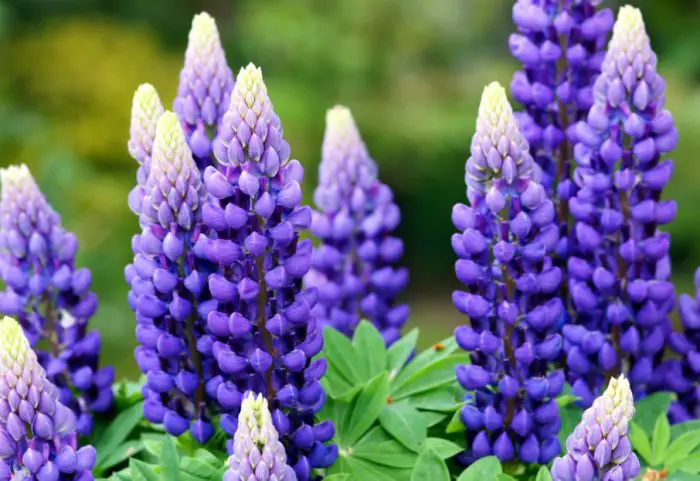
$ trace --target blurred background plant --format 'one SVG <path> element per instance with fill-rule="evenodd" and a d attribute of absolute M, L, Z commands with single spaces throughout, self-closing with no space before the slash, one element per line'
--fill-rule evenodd
<path fill-rule="evenodd" d="M 127 305 L 123 269 L 131 257 L 130 239 L 138 226 L 125 201 L 134 182 L 136 165 L 126 151 L 132 93 L 142 81 L 154 84 L 167 105 L 175 94 L 192 15 L 204 10 L 215 16 L 233 72 L 251 61 L 262 66 L 276 110 L 282 118 L 293 155 L 306 166 L 305 194 L 309 201 L 315 184 L 326 109 L 339 102 L 351 108 L 372 156 L 379 162 L 381 178 L 393 188 L 404 217 L 398 233 L 404 240 L 412 280 L 407 294 L 413 311 L 411 324 L 421 325 L 423 347 L 449 334 L 460 320 L 449 296 L 456 283 L 452 268 L 454 257 L 449 242 L 451 205 L 465 198 L 463 173 L 482 87 L 494 79 L 507 86 L 518 64 L 508 53 L 508 36 L 513 29 L 510 0 L 199 0 L 0 0 L 0 133 L 1 165 L 26 162 L 67 228 L 76 232 L 81 242 L 79 264 L 91 268 L 101 306 L 92 326 L 103 331 L 105 363 L 116 363 L 118 376 L 136 376 L 136 366 L 132 359 L 134 318 Z M 696 210 L 700 202 L 700 169 L 695 152 L 700 152 L 700 30 L 700 3 L 693 0 L 607 0 L 614 10 L 626 2 L 642 9 L 662 73 L 669 83 L 668 104 L 676 119 L 681 139 L 675 154 L 676 170 L 667 195 L 679 201 L 679 216 L 672 226 L 674 275 L 679 291 L 691 291 L 693 270 L 700 262 L 700 227 Z"/>

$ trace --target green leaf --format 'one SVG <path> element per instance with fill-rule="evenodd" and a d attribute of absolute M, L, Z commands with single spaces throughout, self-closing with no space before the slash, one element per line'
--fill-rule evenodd
<path fill-rule="evenodd" d="M 164 478 L 168 480 L 177 481 L 179 480 L 179 456 L 174 442 L 172 437 L 168 436 L 163 443 L 160 461 L 161 470 Z"/>
<path fill-rule="evenodd" d="M 457 481 L 495 481 L 498 474 L 503 472 L 502 466 L 499 460 L 494 456 L 488 456 L 478 460 L 461 473 Z"/>
<path fill-rule="evenodd" d="M 566 439 L 570 433 L 572 433 L 575 428 L 580 421 L 582 416 L 583 410 L 573 405 L 570 405 L 559 409 L 562 427 L 559 431 L 558 436 L 561 446 L 566 446 Z"/>
<path fill-rule="evenodd" d="M 345 414 L 342 425 L 342 432 L 340 438 L 343 442 L 343 446 L 352 446 L 375 422 L 386 405 L 388 394 L 389 396 L 389 385 L 387 372 L 384 372 L 371 380 L 360 393 L 356 396 Z"/>
<path fill-rule="evenodd" d="M 496 480 L 499 481 L 518 481 L 514 477 L 508 474 L 504 473 L 498 473 L 496 476 Z"/>
<path fill-rule="evenodd" d="M 451 419 L 446 428 L 446 433 L 451 434 L 455 433 L 464 432 L 466 429 L 461 419 L 461 408 L 454 413 Z"/>
<path fill-rule="evenodd" d="M 420 412 L 405 402 L 388 405 L 384 408 L 379 417 L 379 422 L 382 427 L 397 440 L 402 444 L 413 451 L 418 452 L 420 446 L 427 437 L 427 426 Z"/>
<path fill-rule="evenodd" d="M 692 420 L 677 424 L 671 425 L 671 439 L 674 440 L 678 437 L 687 432 L 692 431 L 700 430 L 700 419 L 698 420 Z"/>
<path fill-rule="evenodd" d="M 558 407 L 561 408 L 571 405 L 580 399 L 579 397 L 571 394 L 564 394 L 556 398 L 556 402 Z"/>
<path fill-rule="evenodd" d="M 535 481 L 552 481 L 552 478 L 549 470 L 546 466 L 542 466 L 539 470 L 537 474 L 536 479 Z"/>
<path fill-rule="evenodd" d="M 665 459 L 665 465 L 673 464 L 684 459 L 699 447 L 700 447 L 700 430 L 697 430 L 684 433 L 671 443 L 666 452 Z"/>
<path fill-rule="evenodd" d="M 351 399 L 358 390 L 362 388 L 363 383 L 352 384 L 342 375 L 337 367 L 332 364 L 328 364 L 326 373 L 322 380 L 323 385 L 328 395 L 335 399 L 347 398 Z"/>
<path fill-rule="evenodd" d="M 363 379 L 360 372 L 361 363 L 359 357 L 350 340 L 344 335 L 333 328 L 327 327 L 324 331 L 324 353 L 329 364 L 334 366 L 343 377 L 347 380 L 350 385 L 354 385 Z"/>
<path fill-rule="evenodd" d="M 445 412 L 454 412 L 463 403 L 464 391 L 455 385 L 454 387 L 440 388 L 421 393 L 411 397 L 410 400 L 411 404 L 420 409 Z"/>
<path fill-rule="evenodd" d="M 420 411 L 422 417 L 423 417 L 424 421 L 429 428 L 441 422 L 448 417 L 448 414 L 440 412 L 432 411 Z"/>
<path fill-rule="evenodd" d="M 411 354 L 415 349 L 419 332 L 417 328 L 415 328 L 406 335 L 392 345 L 387 352 L 387 369 L 389 372 L 390 381 L 392 381 L 404 367 Z"/>
<path fill-rule="evenodd" d="M 130 473 L 133 480 L 136 481 L 160 481 L 160 477 L 158 475 L 154 470 L 154 466 L 145 463 L 135 458 L 131 458 L 129 462 Z"/>
<path fill-rule="evenodd" d="M 211 481 L 220 481 L 222 480 L 225 473 L 228 469 L 228 466 L 224 465 L 208 480 Z"/>
<path fill-rule="evenodd" d="M 435 452 L 441 459 L 445 460 L 451 458 L 462 451 L 464 448 L 448 440 L 440 438 L 427 438 L 424 443 L 424 449 L 429 449 Z"/>
<path fill-rule="evenodd" d="M 411 481 L 424 481 L 428 480 L 433 481 L 450 481 L 449 471 L 443 459 L 434 451 L 430 449 L 425 449 L 420 454 L 411 475 Z"/>
<path fill-rule="evenodd" d="M 688 472 L 681 470 L 679 470 L 665 478 L 666 481 L 700 481 L 700 475 L 694 473 Z"/>
<path fill-rule="evenodd" d="M 168 436 L 169 435 L 154 433 L 144 433 L 141 437 L 141 441 L 145 449 L 151 454 L 156 457 L 160 457 L 162 450 L 162 445 Z"/>
<path fill-rule="evenodd" d="M 679 471 L 677 470 L 683 471 L 689 473 L 700 473 L 700 453 L 698 453 L 689 455 L 683 459 L 672 463 L 667 463 L 667 467 L 670 472 Z"/>
<path fill-rule="evenodd" d="M 218 462 L 215 466 L 202 460 L 184 456 L 180 462 L 180 470 L 191 475 L 201 477 L 205 479 L 209 479 L 219 471 L 222 463 Z"/>
<path fill-rule="evenodd" d="M 324 481 L 347 481 L 349 478 L 349 474 L 345 473 L 337 473 L 332 475 L 324 477 Z"/>
<path fill-rule="evenodd" d="M 139 453 L 144 447 L 143 443 L 139 440 L 130 440 L 132 441 L 127 441 L 108 454 L 99 467 L 99 469 L 93 469 L 94 474 L 101 474 L 125 461 L 131 457 Z"/>
<path fill-rule="evenodd" d="M 652 438 L 652 465 L 660 465 L 664 460 L 670 440 L 670 426 L 665 410 L 658 417 L 654 428 L 654 432 Z"/>
<path fill-rule="evenodd" d="M 365 320 L 362 320 L 356 330 L 353 339 L 353 345 L 356 351 L 361 354 L 359 357 L 364 365 L 365 371 L 365 378 L 369 379 L 386 370 L 387 360 L 387 352 L 385 343 L 379 331 L 375 328 L 373 324 Z"/>
<path fill-rule="evenodd" d="M 630 424 L 629 433 L 629 438 L 633 448 L 642 458 L 647 465 L 652 465 L 652 448 L 648 436 L 640 426 L 633 422 Z"/>
<path fill-rule="evenodd" d="M 113 421 L 105 430 L 95 444 L 95 448 L 97 452 L 96 466 L 97 470 L 101 469 L 101 465 L 108 456 L 120 445 L 124 442 L 129 435 L 142 419 L 142 407 L 143 403 L 139 403 L 118 414 Z"/>
<path fill-rule="evenodd" d="M 194 454 L 194 459 L 203 462 L 212 466 L 218 467 L 222 461 L 215 455 L 209 451 L 205 449 L 197 449 Z M 227 456 L 225 455 L 222 453 L 223 456 Z"/>
<path fill-rule="evenodd" d="M 411 451 L 396 441 L 392 439 L 384 442 L 359 444 L 352 450 L 352 456 L 374 463 L 391 467 L 400 468 L 412 468 L 415 464 L 418 457 L 417 453 Z"/>
<path fill-rule="evenodd" d="M 409 363 L 401 370 L 392 383 L 392 389 L 397 389 L 401 387 L 406 380 L 425 367 L 432 363 L 449 356 L 459 348 L 453 336 L 440 342 L 420 353 Z M 437 345 L 441 348 L 436 349 Z"/>
<path fill-rule="evenodd" d="M 401 470 L 384 466 L 351 456 L 344 459 L 347 467 L 345 472 L 349 472 L 351 480 L 394 481 L 400 478 L 402 473 L 411 472 L 408 470 Z"/>
<path fill-rule="evenodd" d="M 660 413 L 666 413 L 671 400 L 671 394 L 664 392 L 659 392 L 648 396 L 635 403 L 635 414 L 634 421 L 645 431 L 648 436 L 652 436 L 656 421 Z"/>
<path fill-rule="evenodd" d="M 419 393 L 425 392 L 441 386 L 455 382 L 455 367 L 461 364 L 470 364 L 470 358 L 468 353 L 458 353 L 435 361 L 423 367 L 404 380 L 400 385 L 392 386 L 392 394 L 396 400 L 398 400 Z"/>

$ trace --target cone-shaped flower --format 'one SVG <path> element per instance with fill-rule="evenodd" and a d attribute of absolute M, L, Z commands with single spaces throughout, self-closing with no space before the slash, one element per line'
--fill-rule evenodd
<path fill-rule="evenodd" d="M 94 447 L 88 446 L 78 449 L 75 414 L 58 400 L 59 391 L 48 379 L 20 325 L 12 318 L 6 317 L 0 321 L 0 480 L 7 481 L 18 479 L 92 479 L 92 469 L 96 459 Z"/>
<path fill-rule="evenodd" d="M 135 352 L 137 363 L 146 377 L 144 415 L 152 423 L 162 423 L 170 434 L 178 436 L 190 429 L 195 439 L 204 444 L 213 434 L 211 417 L 217 408 L 214 396 L 204 388 L 218 371 L 210 352 L 206 348 L 206 318 L 198 310 L 211 297 L 206 286 L 206 276 L 213 266 L 194 254 L 194 247 L 202 235 L 201 215 L 205 189 L 176 115 L 166 111 L 158 120 L 152 155 L 150 172 L 145 186 L 146 190 L 141 212 L 142 233 L 134 238 L 133 246 L 136 253 L 133 264 L 127 267 L 126 276 L 131 288 L 128 300 L 137 317 L 136 335 L 140 345 Z"/>
<path fill-rule="evenodd" d="M 139 164 L 137 172 L 137 184 L 131 192 L 128 199 L 130 209 L 139 216 L 146 182 L 149 172 L 157 121 L 164 111 L 156 89 L 151 85 L 146 83 L 139 86 L 134 95 L 132 105 L 130 131 L 130 138 L 128 142 L 128 149 L 130 154 Z"/>
<path fill-rule="evenodd" d="M 677 214 L 674 200 L 661 200 L 663 188 L 670 180 L 673 170 L 673 161 L 661 158 L 675 147 L 678 137 L 671 114 L 665 108 L 665 83 L 656 70 L 656 57 L 651 48 L 639 10 L 625 6 L 620 10 L 600 76 L 594 85 L 595 101 L 586 120 L 577 125 L 578 144 L 575 149 L 578 166 L 574 177 L 579 189 L 569 206 L 575 221 L 574 233 L 577 243 L 577 255 L 569 259 L 569 288 L 576 314 L 575 324 L 565 328 L 568 375 L 575 394 L 582 398 L 584 405 L 590 405 L 607 377 L 624 371 L 628 377 L 636 397 L 650 392 L 654 367 L 660 362 L 671 325 L 668 317 L 675 303 L 674 288 L 670 281 L 669 235 L 658 228 L 669 224 Z"/>
<path fill-rule="evenodd" d="M 640 463 L 632 448 L 628 433 L 629 424 L 635 412 L 632 393 L 628 380 L 622 375 L 618 379 L 613 378 L 604 393 L 594 401 L 593 405 L 584 412 L 580 423 L 566 440 L 567 454 L 554 460 L 551 471 L 553 481 L 624 481 L 636 478 L 640 472 Z"/>
<path fill-rule="evenodd" d="M 351 337 L 361 317 L 373 321 L 389 345 L 399 338 L 401 328 L 408 318 L 409 310 L 407 305 L 396 303 L 396 298 L 408 281 L 408 269 L 395 267 L 403 253 L 403 242 L 392 234 L 400 219 L 400 211 L 394 202 L 391 189 L 377 179 L 377 166 L 368 153 L 349 110 L 345 107 L 337 106 L 327 112 L 326 129 L 319 172 L 319 184 L 315 193 L 315 201 L 319 211 L 313 213 L 311 232 L 321 240 L 321 245 L 315 249 L 312 258 L 312 269 L 305 279 L 306 285 L 318 287 L 320 300 L 313 310 L 318 319 Z"/>
<path fill-rule="evenodd" d="M 251 480 L 260 481 L 276 480 L 283 481 L 296 481 L 297 477 L 293 469 L 286 464 L 287 458 L 285 449 L 279 439 L 279 435 L 273 424 L 267 401 L 261 394 L 248 393 L 243 400 L 238 421 L 238 427 L 234 436 L 233 445 L 233 452 L 228 461 L 229 469 L 224 476 L 224 481 L 247 481 Z"/>
<path fill-rule="evenodd" d="M 466 172 L 467 194 L 471 205 L 457 204 L 453 209 L 452 220 L 459 233 L 452 236 L 452 246 L 459 258 L 455 266 L 456 274 L 466 289 L 453 292 L 453 302 L 459 310 L 470 318 L 470 326 L 459 326 L 455 332 L 457 343 L 470 354 L 472 364 L 457 367 L 456 374 L 461 385 L 474 393 L 460 413 L 467 432 L 469 450 L 460 457 L 466 464 L 492 453 L 504 461 L 517 457 L 524 462 L 546 464 L 559 453 L 560 447 L 556 435 L 561 425 L 555 399 L 564 385 L 563 373 L 548 367 L 561 354 L 561 338 L 558 332 L 564 309 L 558 294 L 561 273 L 550 257 L 557 243 L 559 231 L 554 222 L 554 206 L 537 180 L 538 170 L 530 155 L 528 144 L 521 133 L 502 87 L 495 82 L 484 89 Z"/>
<path fill-rule="evenodd" d="M 178 93 L 174 103 L 174 109 L 181 121 L 186 137 L 198 166 L 202 170 L 212 162 L 212 142 L 218 134 L 219 123 L 229 105 L 230 96 L 234 83 L 233 75 L 226 61 L 215 20 L 208 14 L 203 12 L 194 16 L 189 36 L 189 40 L 185 56 L 185 63 L 180 75 L 180 81 Z"/>
<path fill-rule="evenodd" d="M 289 158 L 290 149 L 283 137 L 279 117 L 275 114 L 259 69 L 250 64 L 239 73 L 214 151 L 220 168 L 208 167 L 203 176 L 210 196 L 203 210 L 204 223 L 214 231 L 196 249 L 218 266 L 217 272 L 209 276 L 208 284 L 213 300 L 206 306 L 208 326 L 217 339 L 210 348 L 223 374 L 223 382 L 209 385 L 227 414 L 221 417 L 222 428 L 234 436 L 243 393 L 250 391 L 261 393 L 270 401 L 273 421 L 289 456 L 289 462 L 301 481 L 310 480 L 312 469 L 329 466 L 337 457 L 337 447 L 324 445 L 333 437 L 333 429 L 313 429 L 315 414 L 324 406 L 325 394 L 320 382 L 327 366 L 322 359 L 311 360 L 322 350 L 323 340 L 321 330 L 311 312 L 319 297 L 315 288 L 301 289 L 301 280 L 310 268 L 312 246 L 310 240 L 299 241 L 299 235 L 311 224 L 311 209 L 301 205 L 303 169 L 300 163 Z"/>
<path fill-rule="evenodd" d="M 87 268 L 75 269 L 75 258 L 78 242 L 75 235 L 62 229 L 59 215 L 49 205 L 26 166 L 20 165 L 0 170 L 0 279 L 6 284 L 6 290 L 0 294 L 0 313 L 17 317 L 32 345 L 45 340 L 46 350 L 38 350 L 39 361 L 48 373 L 49 379 L 59 388 L 61 401 L 78 415 L 78 429 L 81 434 L 88 435 L 92 428 L 92 412 L 104 412 L 111 408 L 113 397 L 111 386 L 113 379 L 113 367 L 99 368 L 100 337 L 98 332 L 87 332 L 88 322 L 97 308 L 97 296 L 90 291 L 91 275 Z"/>

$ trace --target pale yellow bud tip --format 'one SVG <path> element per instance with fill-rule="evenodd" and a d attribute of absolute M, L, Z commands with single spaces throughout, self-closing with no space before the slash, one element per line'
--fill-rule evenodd
<path fill-rule="evenodd" d="M 337 105 L 327 111 L 326 118 L 327 127 L 340 129 L 355 128 L 355 123 L 352 114 L 349 108 L 341 105 Z"/>
<path fill-rule="evenodd" d="M 245 86 L 249 88 L 255 84 L 262 84 L 263 82 L 262 69 L 254 64 L 250 62 L 245 68 L 241 68 L 238 75 L 236 82 L 237 83 L 241 82 Z"/>
<path fill-rule="evenodd" d="M 29 347 L 29 343 L 24 333 L 22 328 L 17 321 L 13 318 L 6 316 L 0 321 L 0 353 L 14 353 L 26 351 Z"/>
<path fill-rule="evenodd" d="M 171 111 L 166 111 L 159 117 L 156 128 L 156 138 L 167 137 L 165 138 L 180 140 L 181 136 L 184 143 L 184 134 L 177 115 Z"/>
<path fill-rule="evenodd" d="M 510 105 L 508 101 L 505 89 L 497 82 L 493 82 L 486 86 L 482 94 L 481 103 L 481 108 L 493 111 L 503 111 L 505 108 L 510 109 Z"/>
<path fill-rule="evenodd" d="M 19 165 L 12 165 L 6 168 L 0 169 L 0 184 L 5 185 L 21 182 L 27 179 L 31 179 L 31 174 L 28 168 L 24 163 Z"/>
<path fill-rule="evenodd" d="M 634 30 L 640 28 L 644 28 L 644 23 L 641 11 L 637 8 L 628 5 L 621 7 L 618 13 L 618 17 L 616 23 L 616 28 L 622 28 L 626 30 Z"/>
<path fill-rule="evenodd" d="M 144 83 L 139 86 L 134 93 L 133 102 L 134 107 L 138 107 L 141 111 L 150 112 L 157 106 L 161 106 L 161 102 L 157 91 L 154 86 L 148 83 Z M 162 112 L 162 107 L 159 108 Z"/>
<path fill-rule="evenodd" d="M 210 38 L 214 36 L 218 37 L 218 30 L 216 24 L 215 19 L 206 12 L 203 12 L 194 16 L 190 33 L 190 39 L 193 40 Z"/>

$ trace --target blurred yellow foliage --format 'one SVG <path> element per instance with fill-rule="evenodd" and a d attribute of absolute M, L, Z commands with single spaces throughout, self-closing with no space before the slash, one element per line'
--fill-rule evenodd
<path fill-rule="evenodd" d="M 61 139 L 76 153 L 95 162 L 126 163 L 133 162 L 126 152 L 132 94 L 139 84 L 145 82 L 155 85 L 167 105 L 177 91 L 178 76 L 182 61 L 180 56 L 164 51 L 151 31 L 99 19 L 80 18 L 51 22 L 18 38 L 12 48 L 12 73 L 16 78 L 19 87 L 27 97 L 27 103 L 34 105 L 51 120 Z"/>

